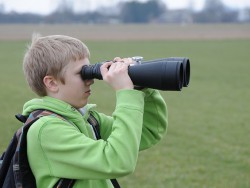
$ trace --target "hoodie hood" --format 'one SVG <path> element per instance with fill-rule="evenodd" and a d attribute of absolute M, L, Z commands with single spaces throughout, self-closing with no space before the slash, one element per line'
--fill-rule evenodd
<path fill-rule="evenodd" d="M 32 112 L 36 110 L 42 109 L 52 111 L 56 113 L 73 122 L 81 121 L 84 116 L 84 119 L 87 119 L 89 115 L 89 110 L 97 105 L 93 104 L 87 104 L 84 108 L 84 110 L 80 110 L 85 112 L 82 116 L 82 114 L 79 109 L 74 108 L 74 107 L 67 103 L 58 99 L 46 96 L 41 98 L 36 98 L 29 101 L 24 104 L 22 114 L 26 116 L 27 116 Z"/>

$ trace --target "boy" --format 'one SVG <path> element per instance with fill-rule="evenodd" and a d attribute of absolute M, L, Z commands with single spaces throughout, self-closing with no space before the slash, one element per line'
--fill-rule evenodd
<path fill-rule="evenodd" d="M 27 81 L 32 90 L 41 97 L 40 98 L 29 101 L 23 106 L 23 115 L 28 115 L 35 110 L 40 109 L 44 109 L 55 112 L 66 119 L 66 121 L 55 116 L 45 116 L 36 121 L 29 130 L 27 136 L 27 151 L 29 163 L 36 180 L 37 188 L 53 187 L 60 178 L 75 179 L 74 188 L 107 188 L 113 187 L 110 179 L 118 178 L 132 173 L 135 168 L 139 151 L 150 147 L 158 142 L 166 131 L 167 123 L 167 113 L 165 103 L 158 91 L 152 89 L 134 90 L 132 81 L 128 75 L 128 67 L 132 62 L 132 58 L 115 58 L 114 62 L 106 62 L 101 67 L 101 72 L 104 81 L 111 85 L 116 93 L 116 107 L 111 117 L 98 112 L 94 110 L 94 105 L 87 104 L 91 91 L 90 87 L 94 83 L 93 80 L 83 80 L 80 73 L 81 69 L 84 65 L 89 65 L 89 50 L 80 40 L 67 36 L 55 35 L 43 37 L 37 35 L 33 37 L 32 42 L 25 55 L 23 65 L 24 73 Z M 91 112 L 100 125 L 101 140 L 97 140 L 92 127 L 87 121 Z"/>

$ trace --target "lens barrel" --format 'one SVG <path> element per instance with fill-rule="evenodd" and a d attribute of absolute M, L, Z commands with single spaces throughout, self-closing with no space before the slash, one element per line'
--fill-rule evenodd
<path fill-rule="evenodd" d="M 143 87 L 147 88 L 151 88 L 161 90 L 178 91 L 182 90 L 182 87 L 186 87 L 189 85 L 190 75 L 190 62 L 188 58 L 176 57 L 170 57 L 172 58 L 154 59 L 156 60 L 144 61 L 139 64 L 134 64 L 130 65 L 128 69 L 128 73 L 134 85 Z M 83 80 L 96 78 L 101 80 L 102 76 L 100 70 L 102 63 L 98 63 L 93 65 L 86 65 L 82 67 L 81 74 Z"/>
<path fill-rule="evenodd" d="M 143 63 L 150 63 L 163 62 L 167 62 L 178 63 L 178 62 L 183 64 L 183 87 L 188 87 L 190 79 L 190 60 L 188 58 L 182 57 L 171 57 L 169 58 L 156 59 L 154 60 L 146 61 Z"/>

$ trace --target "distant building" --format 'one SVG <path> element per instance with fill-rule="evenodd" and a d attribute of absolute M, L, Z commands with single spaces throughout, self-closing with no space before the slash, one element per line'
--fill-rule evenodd
<path fill-rule="evenodd" d="M 177 10 L 169 10 L 162 14 L 156 21 L 162 23 L 193 23 L 193 21 L 192 12 L 190 10 L 184 9 L 181 9 Z"/>
<path fill-rule="evenodd" d="M 4 4 L 1 4 L 0 2 L 0 13 L 4 13 L 5 9 Z"/>
<path fill-rule="evenodd" d="M 248 8 L 239 10 L 238 19 L 240 22 L 249 22 L 250 20 L 250 8 L 246 9 Z"/>

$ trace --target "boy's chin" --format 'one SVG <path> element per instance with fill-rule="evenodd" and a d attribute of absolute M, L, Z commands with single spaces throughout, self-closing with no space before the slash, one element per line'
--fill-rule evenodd
<path fill-rule="evenodd" d="M 73 106 L 74 108 L 78 109 L 82 108 L 87 105 L 87 102 L 81 102 L 83 103 Z"/>

